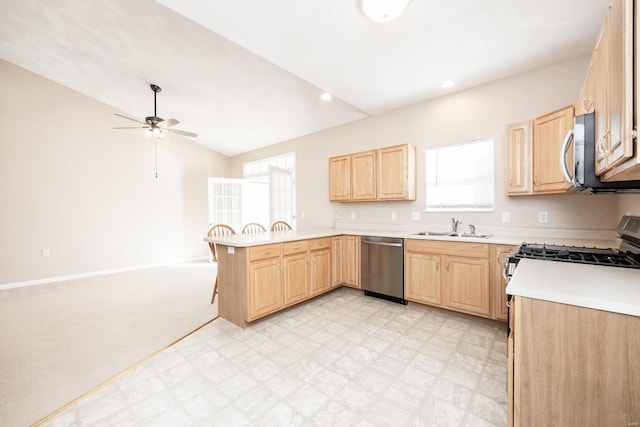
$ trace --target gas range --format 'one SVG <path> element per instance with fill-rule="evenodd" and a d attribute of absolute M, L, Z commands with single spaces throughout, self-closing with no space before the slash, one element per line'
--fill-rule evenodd
<path fill-rule="evenodd" d="M 523 243 L 511 253 L 505 263 L 505 276 L 508 280 L 513 274 L 518 263 L 522 259 L 533 259 L 617 267 L 640 269 L 640 216 L 623 216 L 617 228 L 617 232 L 621 240 L 620 248 L 596 248 L 528 243 Z"/>

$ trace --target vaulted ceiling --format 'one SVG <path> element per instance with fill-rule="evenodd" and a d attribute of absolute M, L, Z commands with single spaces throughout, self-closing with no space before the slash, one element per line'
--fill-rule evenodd
<path fill-rule="evenodd" d="M 385 23 L 373 23 L 360 12 L 358 0 L 114 0 L 106 1 L 66 0 L 3 0 L 0 4 L 0 57 L 114 107 L 114 111 L 142 119 L 153 114 L 153 95 L 148 84 L 159 84 L 158 116 L 182 121 L 176 128 L 199 133 L 196 141 L 224 154 L 233 155 L 294 138 L 505 77 L 588 54 L 594 47 L 609 0 L 473 0 L 446 2 L 430 0 L 412 0 L 400 19 Z M 132 123 L 116 116 L 105 117 L 105 127 L 127 126 Z M 334 95 L 330 103 L 319 99 L 324 90 Z M 447 79 L 458 83 L 446 90 L 439 85 Z"/>

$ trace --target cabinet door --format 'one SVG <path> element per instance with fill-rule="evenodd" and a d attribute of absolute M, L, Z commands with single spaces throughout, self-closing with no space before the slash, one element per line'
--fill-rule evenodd
<path fill-rule="evenodd" d="M 336 287 L 342 285 L 344 282 L 344 264 L 343 250 L 344 246 L 344 236 L 337 236 L 332 238 L 332 287 Z"/>
<path fill-rule="evenodd" d="M 441 305 L 441 274 L 440 267 L 441 257 L 437 255 L 433 255 L 420 253 L 407 252 L 405 256 L 405 299 L 412 301 L 437 305 Z"/>
<path fill-rule="evenodd" d="M 277 311 L 283 306 L 283 299 L 281 269 L 281 258 L 274 258 L 266 260 L 257 261 L 249 263 L 249 297 L 247 301 L 249 305 L 247 321 L 251 321 L 270 313 Z"/>
<path fill-rule="evenodd" d="M 445 291 L 445 297 L 444 302 L 446 307 L 469 313 L 489 317 L 489 268 L 487 259 L 468 258 L 458 257 L 444 257 L 445 269 L 444 273 L 445 277 L 444 283 Z"/>
<path fill-rule="evenodd" d="M 312 296 L 325 291 L 331 288 L 331 253 L 330 249 L 324 249 L 310 252 L 310 291 Z"/>
<path fill-rule="evenodd" d="M 493 319 L 505 321 L 507 320 L 508 315 L 506 303 L 507 303 L 507 297 L 505 292 L 506 282 L 503 276 L 503 263 L 516 246 L 506 246 L 492 245 L 491 250 L 491 281 L 490 285 L 491 293 L 491 316 Z"/>
<path fill-rule="evenodd" d="M 351 198 L 351 178 L 350 171 L 351 163 L 350 156 L 346 155 L 346 156 L 333 157 L 329 159 L 329 183 L 330 187 L 329 192 L 329 201 L 349 201 Z"/>
<path fill-rule="evenodd" d="M 307 252 L 295 254 L 283 257 L 284 285 L 284 305 L 286 306 L 294 304 L 308 298 L 310 293 L 309 286 L 309 260 Z"/>
<path fill-rule="evenodd" d="M 376 151 L 368 151 L 351 155 L 351 176 L 352 184 L 351 191 L 352 200 L 375 200 L 377 196 L 376 187 Z"/>
<path fill-rule="evenodd" d="M 601 174 L 612 170 L 603 177 L 604 180 L 613 180 L 616 174 L 625 169 L 627 165 L 616 170 L 612 169 L 632 158 L 634 153 L 633 128 L 633 25 L 633 2 L 629 0 L 612 0 L 609 7 L 604 23 L 601 42 L 606 48 L 606 72 L 605 89 L 608 95 L 607 104 L 608 126 L 604 131 L 604 137 L 596 139 L 597 165 L 596 173 Z"/>
<path fill-rule="evenodd" d="M 506 144 L 506 169 L 507 173 L 506 182 L 506 195 L 523 195 L 532 193 L 532 136 L 531 132 L 532 124 L 531 120 L 526 122 L 516 123 L 507 125 L 505 138 Z"/>
<path fill-rule="evenodd" d="M 415 200 L 415 183 L 416 179 L 415 164 L 415 147 L 407 145 L 401 145 L 378 150 L 378 178 L 377 182 L 378 194 L 378 199 L 383 200 Z"/>
<path fill-rule="evenodd" d="M 343 283 L 351 287 L 361 289 L 360 278 L 360 262 L 361 264 L 360 253 L 361 249 L 360 244 L 360 237 L 350 235 L 344 236 L 343 257 Z"/>
<path fill-rule="evenodd" d="M 533 126 L 533 164 L 534 176 L 533 189 L 536 194 L 565 193 L 570 184 L 565 181 L 560 165 L 559 159 L 562 143 L 569 130 L 573 129 L 574 110 L 572 105 L 565 108 L 548 114 L 535 119 Z M 573 163 L 573 153 L 571 149 L 567 155 L 568 165 Z"/>

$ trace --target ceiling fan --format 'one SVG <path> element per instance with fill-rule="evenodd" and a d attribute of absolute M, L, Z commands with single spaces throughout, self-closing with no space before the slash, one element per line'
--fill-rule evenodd
<path fill-rule="evenodd" d="M 154 84 L 150 84 L 150 88 L 154 93 L 154 115 L 146 117 L 144 122 L 121 114 L 115 113 L 115 115 L 138 123 L 143 126 L 115 127 L 113 129 L 145 129 L 145 136 L 163 139 L 167 133 L 171 133 L 184 136 L 193 137 L 197 137 L 196 133 L 175 129 L 171 128 L 181 122 L 173 118 L 165 120 L 157 116 L 157 93 L 161 91 L 160 87 Z"/>

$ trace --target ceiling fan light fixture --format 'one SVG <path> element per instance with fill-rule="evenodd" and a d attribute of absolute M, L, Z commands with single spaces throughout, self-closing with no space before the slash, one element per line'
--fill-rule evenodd
<path fill-rule="evenodd" d="M 370 19 L 376 22 L 389 22 L 399 17 L 409 4 L 410 0 L 361 0 L 360 6 L 363 13 L 365 15 Z"/>
<path fill-rule="evenodd" d="M 153 132 L 149 129 L 147 129 L 149 128 L 145 129 L 144 133 L 145 137 L 147 137 L 148 138 L 153 136 Z"/>

